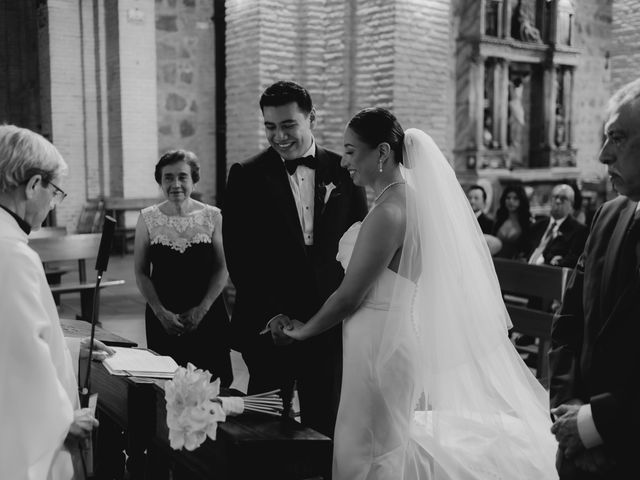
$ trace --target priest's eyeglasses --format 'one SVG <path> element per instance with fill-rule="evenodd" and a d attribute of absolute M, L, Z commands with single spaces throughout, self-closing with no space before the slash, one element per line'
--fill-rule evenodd
<path fill-rule="evenodd" d="M 49 181 L 48 184 L 54 188 L 53 196 L 51 202 L 52 207 L 59 205 L 67 196 L 67 194 L 63 190 L 53 183 L 54 182 Z"/>

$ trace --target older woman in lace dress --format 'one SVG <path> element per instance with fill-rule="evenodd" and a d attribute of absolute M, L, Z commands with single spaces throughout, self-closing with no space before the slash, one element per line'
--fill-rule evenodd
<path fill-rule="evenodd" d="M 199 166 L 196 156 L 190 151 L 176 150 L 165 153 L 155 167 L 155 179 L 167 200 L 142 210 L 136 227 L 135 250 L 135 271 L 138 288 L 147 301 L 145 316 L 147 343 L 148 347 L 161 354 L 170 355 L 182 366 L 190 362 L 220 378 L 222 386 L 229 386 L 232 381 L 229 340 L 229 321 L 221 296 L 228 277 L 223 249 L 221 233 L 222 217 L 219 209 L 195 200 L 191 196 L 199 179 Z"/>

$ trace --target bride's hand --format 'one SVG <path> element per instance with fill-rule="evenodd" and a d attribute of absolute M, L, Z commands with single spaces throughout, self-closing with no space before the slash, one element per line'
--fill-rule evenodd
<path fill-rule="evenodd" d="M 305 324 L 300 321 L 295 319 L 290 319 L 291 326 L 283 328 L 282 332 L 286 335 L 296 340 L 304 340 L 308 337 L 305 335 L 304 328 Z"/>

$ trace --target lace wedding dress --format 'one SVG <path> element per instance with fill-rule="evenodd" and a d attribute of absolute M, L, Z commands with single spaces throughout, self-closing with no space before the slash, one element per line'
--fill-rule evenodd
<path fill-rule="evenodd" d="M 554 464 L 557 445 L 550 430 L 547 393 L 524 364 L 508 339 L 507 330 L 510 323 L 483 234 L 450 165 L 428 135 L 413 128 L 405 133 L 405 162 L 412 168 L 402 169 L 407 185 L 407 226 L 398 273 L 387 269 L 380 275 L 357 311 L 343 322 L 343 371 L 341 397 L 334 438 L 333 480 L 413 479 L 456 480 L 502 479 L 541 480 L 557 478 Z M 362 224 L 356 222 L 342 237 L 337 258 L 346 270 Z"/>

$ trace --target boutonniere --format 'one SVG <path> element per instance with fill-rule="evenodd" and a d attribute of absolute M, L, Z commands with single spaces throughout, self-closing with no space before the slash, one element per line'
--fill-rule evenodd
<path fill-rule="evenodd" d="M 336 185 L 332 182 L 329 182 L 331 183 L 321 185 L 325 189 L 324 194 L 324 199 L 323 203 L 326 204 L 328 201 L 334 189 L 336 189 Z"/>

